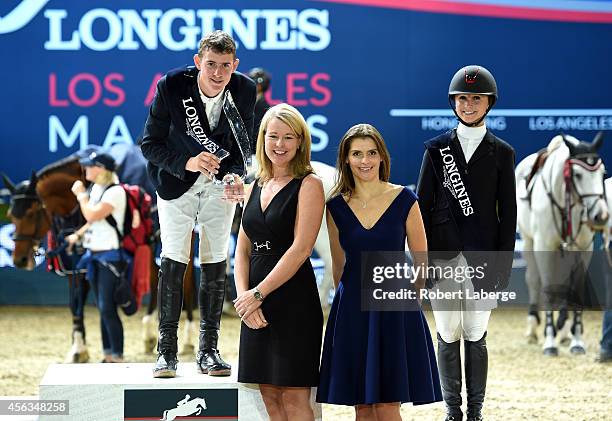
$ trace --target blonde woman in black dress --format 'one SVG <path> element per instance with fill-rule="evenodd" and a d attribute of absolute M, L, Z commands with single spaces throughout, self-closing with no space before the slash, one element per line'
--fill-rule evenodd
<path fill-rule="evenodd" d="M 285 104 L 279 104 L 268 110 L 263 118 L 258 135 L 256 153 L 260 169 L 257 180 L 246 192 L 247 198 L 237 245 L 235 263 L 235 278 L 238 297 L 235 301 L 235 308 L 243 323 L 241 329 L 238 382 L 257 383 L 271 421 L 289 421 L 314 420 L 314 415 L 310 403 L 311 387 L 319 385 L 319 361 L 323 321 L 314 272 L 309 259 L 321 224 L 324 207 L 324 194 L 321 180 L 313 173 L 310 164 L 311 137 L 305 120 L 295 108 Z"/>

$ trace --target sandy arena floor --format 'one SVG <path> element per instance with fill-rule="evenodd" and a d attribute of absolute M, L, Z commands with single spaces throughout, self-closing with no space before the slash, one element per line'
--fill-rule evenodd
<path fill-rule="evenodd" d="M 559 358 L 548 358 L 543 356 L 539 345 L 528 345 L 523 337 L 525 311 L 498 311 L 493 313 L 489 327 L 488 342 L 490 368 L 485 413 L 486 420 L 610 420 L 612 412 L 612 364 L 599 364 L 593 361 L 598 351 L 601 329 L 601 312 L 588 312 L 584 315 L 586 334 L 587 354 L 583 356 L 571 356 L 566 346 L 561 348 Z M 48 364 L 61 362 L 69 348 L 71 323 L 68 307 L 22 307 L 0 306 L 0 333 L 2 340 L 0 350 L 0 395 L 37 395 L 39 383 Z M 141 337 L 141 320 L 143 312 L 131 317 L 124 317 L 126 362 L 154 362 L 154 356 L 143 352 Z M 223 316 L 220 348 L 225 359 L 237 361 L 239 322 L 237 318 Z M 98 312 L 95 307 L 86 307 L 87 340 L 92 362 L 102 359 Z M 402 406 L 403 420 L 442 420 L 444 407 L 440 404 L 421 407 Z M 324 419 L 349 420 L 354 418 L 352 408 L 324 405 Z M 180 355 L 182 362 L 193 358 L 189 355 Z M 434 326 L 432 316 L 428 314 L 430 328 Z"/>

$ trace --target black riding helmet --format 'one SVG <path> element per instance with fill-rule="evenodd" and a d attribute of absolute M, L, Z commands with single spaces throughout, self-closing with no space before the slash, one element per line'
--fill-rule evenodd
<path fill-rule="evenodd" d="M 450 83 L 448 93 L 449 103 L 453 111 L 459 120 L 466 126 L 476 126 L 484 119 L 496 102 L 498 97 L 496 81 L 491 73 L 484 67 L 476 65 L 469 65 L 458 70 L 453 77 Z M 454 105 L 453 96 L 458 94 L 477 94 L 491 96 L 492 98 L 485 114 L 482 118 L 475 122 L 470 124 L 465 123 L 458 115 Z"/>
<path fill-rule="evenodd" d="M 260 67 L 255 67 L 248 72 L 248 75 L 257 85 L 261 87 L 263 93 L 268 90 L 270 83 L 270 76 L 268 72 L 264 69 Z"/>

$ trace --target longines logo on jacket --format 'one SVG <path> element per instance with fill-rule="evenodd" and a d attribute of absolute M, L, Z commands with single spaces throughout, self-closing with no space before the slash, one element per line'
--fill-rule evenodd
<path fill-rule="evenodd" d="M 217 144 L 207 137 L 202 126 L 196 109 L 193 105 L 193 98 L 191 97 L 182 100 L 186 116 L 186 120 L 187 134 L 199 142 L 205 149 L 213 155 L 219 148 Z"/>
<path fill-rule="evenodd" d="M 444 164 L 443 168 L 444 174 L 444 181 L 443 183 L 444 187 L 448 188 L 454 198 L 458 200 L 464 215 L 468 216 L 474 213 L 474 211 L 467 191 L 457 167 L 454 156 L 450 152 L 450 146 L 439 149 Z"/>

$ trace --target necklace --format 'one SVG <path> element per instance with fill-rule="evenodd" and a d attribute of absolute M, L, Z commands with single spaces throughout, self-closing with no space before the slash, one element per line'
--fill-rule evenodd
<path fill-rule="evenodd" d="M 356 200 L 361 203 L 361 208 L 366 210 L 368 202 L 379 197 L 380 196 L 386 193 L 386 190 L 382 192 L 375 195 L 371 197 L 366 201 L 356 197 L 349 197 L 349 200 L 353 199 Z"/>
<path fill-rule="evenodd" d="M 274 195 L 280 191 L 284 185 L 282 185 L 282 183 L 285 179 L 291 177 L 288 175 L 284 176 L 282 176 L 274 178 L 269 179 L 265 187 L 269 189 L 272 193 Z"/>
<path fill-rule="evenodd" d="M 360 199 L 354 199 L 357 200 L 362 203 L 362 204 L 361 208 L 364 209 L 367 207 L 367 201 L 364 201 Z"/>

